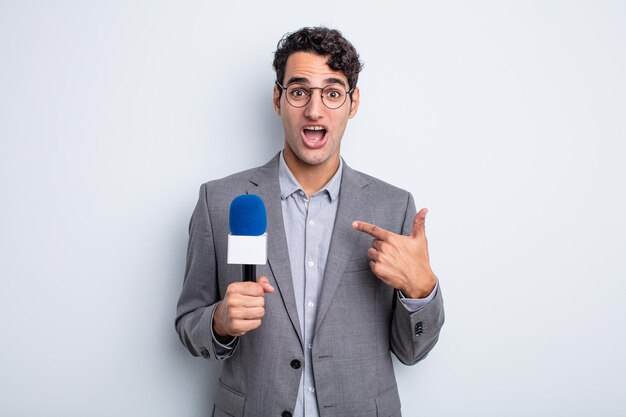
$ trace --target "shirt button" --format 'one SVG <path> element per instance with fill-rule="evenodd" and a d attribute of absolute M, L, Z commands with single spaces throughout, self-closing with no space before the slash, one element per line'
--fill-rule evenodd
<path fill-rule="evenodd" d="M 281 413 L 281 417 L 292 417 L 292 413 L 288 411 L 287 412 L 286 410 Z"/>
<path fill-rule="evenodd" d="M 315 390 L 315 388 L 313 387 L 309 387 L 308 390 L 309 392 L 313 393 Z"/>
<path fill-rule="evenodd" d="M 301 366 L 301 362 L 299 360 L 295 359 L 290 362 L 290 366 L 294 369 L 299 369 Z"/>
<path fill-rule="evenodd" d="M 315 221 L 313 220 L 309 220 L 309 225 L 314 225 L 315 223 Z"/>
<path fill-rule="evenodd" d="M 309 261 L 308 264 L 309 267 L 313 267 L 314 266 L 314 262 L 313 261 Z"/>
<path fill-rule="evenodd" d="M 314 307 L 315 304 L 311 301 L 309 301 L 307 305 L 307 306 L 311 308 Z"/>
<path fill-rule="evenodd" d="M 312 349 L 312 345 L 310 343 L 308 346 L 308 349 Z"/>

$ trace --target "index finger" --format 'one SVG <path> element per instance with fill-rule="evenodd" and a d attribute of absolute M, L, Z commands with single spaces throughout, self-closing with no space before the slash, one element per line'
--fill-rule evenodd
<path fill-rule="evenodd" d="M 352 225 L 354 229 L 368 234 L 373 237 L 380 240 L 386 240 L 391 233 L 388 231 L 380 227 L 366 222 L 358 221 L 353 221 Z"/>
<path fill-rule="evenodd" d="M 247 296 L 260 296 L 264 294 L 263 288 L 262 284 L 255 282 L 251 282 L 247 281 L 245 282 L 233 282 L 228 286 L 231 291 Z"/>

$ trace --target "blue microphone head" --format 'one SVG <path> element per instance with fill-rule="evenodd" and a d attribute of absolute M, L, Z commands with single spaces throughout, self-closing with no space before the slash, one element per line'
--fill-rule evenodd
<path fill-rule="evenodd" d="M 263 200 L 257 195 L 251 194 L 238 195 L 230 204 L 229 222 L 230 230 L 232 235 L 249 236 L 259 236 L 265 233 L 267 225 L 266 210 Z"/>

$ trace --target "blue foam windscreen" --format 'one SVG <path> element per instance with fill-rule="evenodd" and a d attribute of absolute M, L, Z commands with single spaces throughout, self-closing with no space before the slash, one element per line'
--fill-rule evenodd
<path fill-rule="evenodd" d="M 229 222 L 230 230 L 232 235 L 249 236 L 259 236 L 265 233 L 267 225 L 266 210 L 263 200 L 259 196 L 252 194 L 244 194 L 236 197 L 231 203 L 229 217 Z"/>

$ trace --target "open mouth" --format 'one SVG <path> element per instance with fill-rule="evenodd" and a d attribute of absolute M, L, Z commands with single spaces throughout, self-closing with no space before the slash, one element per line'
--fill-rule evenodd
<path fill-rule="evenodd" d="M 306 146 L 310 148 L 318 148 L 324 145 L 326 138 L 326 129 L 321 126 L 305 126 L 302 131 L 303 140 Z"/>

